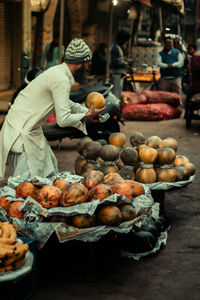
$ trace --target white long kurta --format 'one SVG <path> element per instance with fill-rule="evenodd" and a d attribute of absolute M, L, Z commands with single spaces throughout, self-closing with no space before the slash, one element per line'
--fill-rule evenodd
<path fill-rule="evenodd" d="M 66 63 L 62 63 L 45 71 L 35 79 L 23 90 L 18 95 L 10 109 L 5 119 L 0 135 L 0 181 L 4 176 L 7 158 L 9 153 L 21 153 L 25 150 L 29 172 L 32 177 L 37 176 L 46 177 L 54 171 L 55 171 L 55 165 L 52 159 L 52 154 L 50 150 L 49 145 L 43 133 L 41 126 L 48 118 L 51 113 L 55 110 L 57 122 L 60 127 L 72 126 L 86 133 L 86 124 L 80 120 L 84 117 L 88 110 L 87 108 L 73 102 L 69 98 L 70 91 L 71 87 L 74 82 L 74 79 Z"/>

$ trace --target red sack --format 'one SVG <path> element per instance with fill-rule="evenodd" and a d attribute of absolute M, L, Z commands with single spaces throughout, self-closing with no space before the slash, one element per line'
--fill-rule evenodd
<path fill-rule="evenodd" d="M 123 118 L 127 120 L 146 121 L 153 121 L 166 120 L 180 117 L 182 110 L 180 107 L 173 107 L 170 105 L 165 103 L 153 104 L 146 104 L 130 103 L 123 106 L 122 106 L 121 110 L 121 114 Z"/>
<path fill-rule="evenodd" d="M 157 91 L 145 90 L 141 92 L 141 95 L 146 96 L 141 99 L 140 98 L 140 103 L 144 104 L 149 103 L 166 103 L 171 105 L 174 107 L 176 107 L 180 105 L 181 102 L 182 104 L 182 98 L 178 94 L 173 92 L 159 91 Z M 146 97 L 146 101 L 145 99 Z"/>

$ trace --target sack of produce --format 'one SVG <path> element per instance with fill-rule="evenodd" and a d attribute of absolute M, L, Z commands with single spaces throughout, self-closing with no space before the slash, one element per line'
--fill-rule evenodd
<path fill-rule="evenodd" d="M 182 98 L 177 93 L 164 91 L 157 91 L 145 90 L 141 92 L 139 101 L 141 104 L 152 103 L 165 103 L 170 105 L 174 107 L 176 107 L 180 105 L 181 102 L 182 104 Z"/>
<path fill-rule="evenodd" d="M 182 110 L 180 107 L 172 107 L 171 105 L 164 103 L 153 104 L 155 103 L 144 104 L 130 103 L 125 105 L 124 105 L 121 110 L 122 117 L 127 120 L 148 121 L 153 121 L 166 120 L 180 117 Z"/>

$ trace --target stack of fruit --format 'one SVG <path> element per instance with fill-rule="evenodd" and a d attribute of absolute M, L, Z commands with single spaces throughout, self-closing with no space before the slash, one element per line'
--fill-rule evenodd
<path fill-rule="evenodd" d="M 124 165 L 119 156 L 121 150 L 126 142 L 126 136 L 122 133 L 117 132 L 110 135 L 108 144 L 106 140 L 101 139 L 95 142 L 86 136 L 78 141 L 76 148 L 80 155 L 77 158 L 75 162 L 75 171 L 77 175 L 81 175 L 86 172 L 90 170 L 98 170 L 102 171 L 105 175 L 111 173 L 118 172 Z M 97 147 L 95 143 L 98 143 L 100 146 L 96 152 Z M 92 159 L 93 157 L 93 161 L 91 161 Z"/>
<path fill-rule="evenodd" d="M 178 142 L 173 138 L 169 137 L 162 139 L 158 136 L 153 136 L 149 137 L 146 141 L 137 145 L 138 136 L 141 136 L 141 133 L 136 132 L 131 138 L 133 145 L 137 147 L 140 163 L 140 167 L 136 169 L 136 180 L 140 182 L 146 183 L 163 182 L 171 182 L 188 180 L 195 172 L 195 167 L 189 160 L 186 156 L 177 154 Z"/>
<path fill-rule="evenodd" d="M 75 172 L 79 175 L 83 175 L 85 171 L 93 169 L 102 171 L 105 174 L 114 173 L 118 173 L 125 179 L 135 180 L 139 182 L 147 184 L 157 182 L 171 182 L 188 180 L 195 172 L 195 167 L 185 155 L 177 154 L 178 142 L 173 138 L 169 137 L 162 139 L 158 136 L 151 136 L 146 139 L 142 133 L 136 132 L 130 136 L 130 145 L 127 146 L 127 140 L 125 134 L 117 132 L 110 135 L 108 143 L 105 141 L 98 141 L 102 145 L 98 150 L 98 154 L 95 150 L 94 144 L 90 141 L 86 137 L 80 140 L 77 146 L 77 150 L 81 153 L 79 149 L 82 144 L 85 150 L 84 158 L 80 155 L 75 162 Z M 87 155 L 91 155 L 95 152 L 96 156 L 96 161 L 99 163 L 92 164 L 87 163 L 86 159 Z"/>
<path fill-rule="evenodd" d="M 29 246 L 26 244 L 22 242 L 17 242 L 16 231 L 12 225 L 10 223 L 6 222 L 0 222 L 0 273 L 4 272 L 9 271 L 15 270 L 21 267 L 24 263 L 25 259 L 25 255 L 28 250 Z"/>

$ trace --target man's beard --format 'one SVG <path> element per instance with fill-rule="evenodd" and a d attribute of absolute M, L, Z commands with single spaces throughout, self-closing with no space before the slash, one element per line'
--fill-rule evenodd
<path fill-rule="evenodd" d="M 74 74 L 74 80 L 78 83 L 82 83 L 84 82 L 85 74 L 85 70 L 84 63 L 82 63 L 82 66 L 75 71 Z"/>

